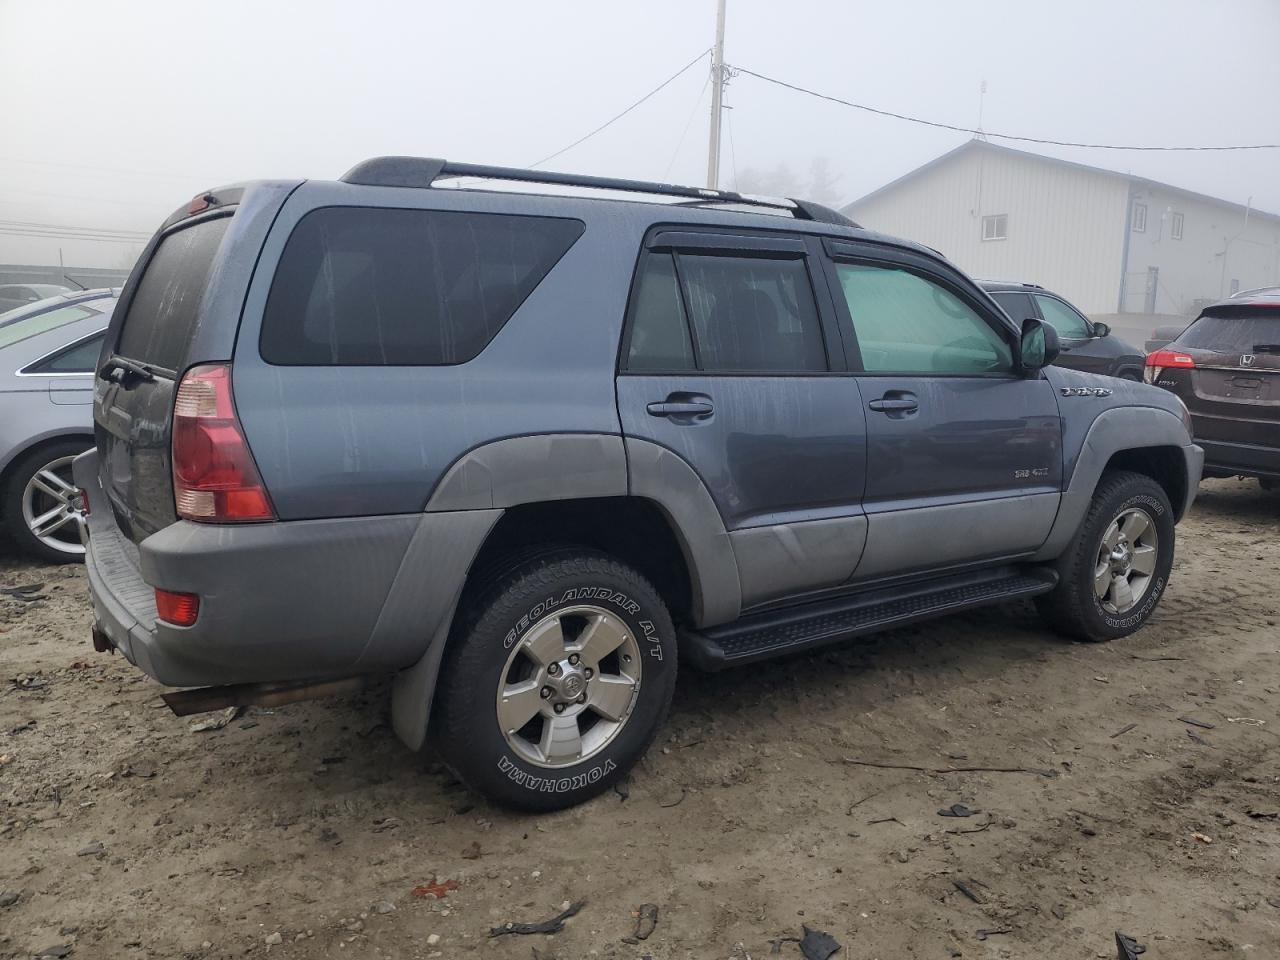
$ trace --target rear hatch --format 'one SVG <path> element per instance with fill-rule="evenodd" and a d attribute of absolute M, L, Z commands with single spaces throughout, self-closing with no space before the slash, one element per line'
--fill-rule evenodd
<path fill-rule="evenodd" d="M 1197 439 L 1280 448 L 1280 301 L 1269 303 L 1220 304 L 1210 308 L 1165 349 L 1190 358 L 1194 365 L 1163 368 L 1157 381 L 1178 393 L 1191 412 Z"/>
<path fill-rule="evenodd" d="M 164 233 L 148 259 L 138 265 L 142 275 L 133 278 L 119 306 L 120 315 L 109 333 L 110 353 L 100 367 L 96 384 L 95 431 L 102 485 L 120 529 L 135 543 L 176 521 L 171 467 L 170 434 L 176 383 L 189 362 L 188 351 L 201 316 L 202 302 L 232 218 L 231 212 L 180 222 Z"/>

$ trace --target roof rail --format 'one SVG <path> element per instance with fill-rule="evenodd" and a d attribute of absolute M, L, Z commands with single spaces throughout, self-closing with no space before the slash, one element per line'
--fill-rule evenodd
<path fill-rule="evenodd" d="M 452 162 L 441 159 L 394 156 L 385 156 L 362 161 L 339 178 L 345 183 L 373 186 L 428 188 L 440 178 L 466 177 L 559 185 L 690 198 L 707 202 L 726 202 L 788 210 L 798 219 L 849 226 L 858 226 L 845 216 L 820 204 L 792 199 L 760 197 L 713 189 L 654 182 Z"/>

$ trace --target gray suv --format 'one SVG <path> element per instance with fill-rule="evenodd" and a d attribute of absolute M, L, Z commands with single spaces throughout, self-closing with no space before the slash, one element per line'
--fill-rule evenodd
<path fill-rule="evenodd" d="M 1158 388 L 1051 367 L 1057 335 L 1035 318 L 1018 326 L 970 279 L 928 248 L 866 231 L 822 206 L 700 189 L 406 158 L 364 161 L 337 182 L 257 182 L 208 192 L 172 215 L 142 254 L 110 325 L 95 379 L 96 448 L 74 463 L 89 509 L 87 562 L 98 649 L 115 648 L 162 684 L 198 688 L 166 697 L 178 711 L 310 697 L 393 673 L 392 726 L 411 749 L 431 739 L 452 769 L 474 789 L 516 808 L 555 809 L 586 799 L 622 777 L 656 736 L 672 698 L 678 656 L 709 670 L 746 663 L 984 604 L 1032 597 L 1052 627 L 1087 641 L 1123 637 L 1144 624 L 1167 587 L 1176 524 L 1193 500 L 1203 461 L 1180 401 Z"/>

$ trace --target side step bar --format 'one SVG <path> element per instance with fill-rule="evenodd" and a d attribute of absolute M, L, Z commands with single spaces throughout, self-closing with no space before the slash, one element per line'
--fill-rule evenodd
<path fill-rule="evenodd" d="M 694 665 L 709 672 L 813 648 L 857 636 L 994 603 L 1029 598 L 1052 590 L 1059 576 L 1049 568 L 1003 568 L 993 571 L 955 575 L 906 586 L 891 587 L 750 615 L 728 624 L 698 632 L 686 631 L 681 634 L 681 649 Z"/>

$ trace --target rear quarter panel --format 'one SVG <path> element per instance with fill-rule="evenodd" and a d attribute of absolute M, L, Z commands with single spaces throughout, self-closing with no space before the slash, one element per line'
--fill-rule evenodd
<path fill-rule="evenodd" d="M 620 434 L 614 390 L 616 353 L 632 271 L 648 217 L 619 210 L 623 205 L 506 194 L 427 189 L 357 187 L 339 183 L 306 183 L 288 200 L 268 238 L 246 302 L 234 358 L 234 389 L 238 411 L 260 472 L 282 519 L 421 512 L 438 481 L 458 458 L 479 445 L 507 437 L 551 433 Z M 451 366 L 271 366 L 259 355 L 259 331 L 271 280 L 289 234 L 306 212 L 333 204 L 576 217 L 586 223 L 583 234 L 483 351 L 470 362 Z"/>

